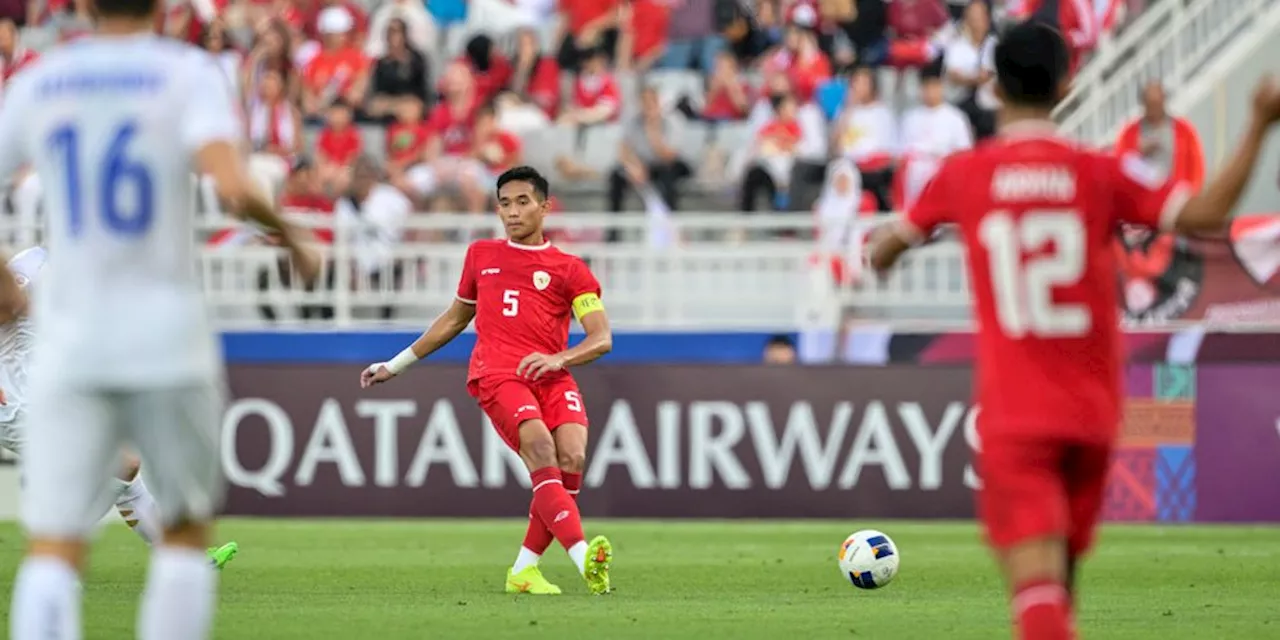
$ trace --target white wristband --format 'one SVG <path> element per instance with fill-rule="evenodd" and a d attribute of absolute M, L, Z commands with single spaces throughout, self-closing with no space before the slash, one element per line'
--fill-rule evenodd
<path fill-rule="evenodd" d="M 407 347 L 385 364 L 390 374 L 397 375 L 418 361 L 418 357 L 413 351 L 411 347 Z"/>

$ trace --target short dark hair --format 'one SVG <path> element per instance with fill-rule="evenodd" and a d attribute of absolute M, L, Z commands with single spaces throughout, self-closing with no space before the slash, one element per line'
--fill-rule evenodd
<path fill-rule="evenodd" d="M 784 334 L 774 334 L 767 339 L 766 348 L 778 347 L 795 348 L 795 343 L 791 336 Z"/>
<path fill-rule="evenodd" d="M 1033 107 L 1050 108 L 1055 107 L 1060 97 L 1058 91 L 1069 70 L 1069 53 L 1065 42 L 1059 30 L 1033 20 L 1014 25 L 1000 37 L 994 53 L 997 81 L 1007 100 L 1013 104 Z"/>
<path fill-rule="evenodd" d="M 500 191 L 502 187 L 511 182 L 524 182 L 531 185 L 537 198 L 544 201 L 549 197 L 549 182 L 541 173 L 531 166 L 517 166 L 503 172 L 497 179 L 495 190 L 495 194 Z"/>
<path fill-rule="evenodd" d="M 161 0 L 95 0 L 94 8 L 100 16 L 109 17 L 142 18 L 152 16 L 157 10 Z"/>

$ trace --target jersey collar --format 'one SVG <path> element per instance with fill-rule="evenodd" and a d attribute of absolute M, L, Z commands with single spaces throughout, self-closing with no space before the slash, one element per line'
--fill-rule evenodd
<path fill-rule="evenodd" d="M 551 246 L 551 242 L 548 240 L 539 245 L 524 245 L 516 243 L 508 239 L 507 245 L 513 248 L 528 251 L 539 251 L 547 249 Z"/>

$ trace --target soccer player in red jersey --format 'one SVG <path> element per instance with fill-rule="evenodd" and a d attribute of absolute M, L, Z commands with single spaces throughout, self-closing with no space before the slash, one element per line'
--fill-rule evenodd
<path fill-rule="evenodd" d="M 1056 102 L 1066 93 L 1069 53 L 1058 32 L 1043 26 L 1023 23 L 1002 36 L 995 53 L 997 86 L 1002 102 L 999 136 L 977 148 L 948 157 L 905 219 L 877 230 L 869 253 L 873 267 L 887 270 L 908 247 L 929 238 L 941 224 L 954 223 L 965 246 L 979 332 L 976 398 L 979 405 L 977 466 L 983 483 L 976 496 L 979 517 L 1009 585 L 1019 639 L 1058 640 L 1074 637 L 1072 586 L 1076 564 L 1090 547 L 1102 504 L 1108 465 L 1121 420 L 1122 348 L 1118 320 L 1117 267 L 1110 244 L 1120 225 L 1129 224 L 1187 233 L 1221 230 L 1249 179 L 1269 129 L 1280 117 L 1280 89 L 1270 77 L 1258 84 L 1245 136 L 1219 175 L 1198 194 L 1154 176 L 1136 157 L 1118 158 L 1058 137 L 1049 119 Z"/>
<path fill-rule="evenodd" d="M 600 285 L 582 260 L 553 247 L 544 237 L 543 222 L 550 209 L 548 181 L 534 169 L 523 165 L 504 172 L 497 179 L 498 212 L 507 233 L 507 239 L 475 241 L 468 249 L 455 302 L 411 345 L 388 362 L 372 364 L 361 373 L 362 388 L 387 381 L 421 358 L 427 357 L 461 333 L 475 317 L 477 340 L 470 362 L 467 386 L 506 443 L 519 453 L 531 473 L 533 489 L 529 528 L 514 566 L 508 572 L 506 592 L 559 595 L 560 589 L 546 580 L 537 566 L 541 555 L 554 539 L 565 547 L 594 595 L 610 591 L 611 544 L 603 535 L 586 542 L 576 501 L 585 465 L 588 420 L 582 396 L 567 368 L 596 360 L 612 349 L 612 333 L 600 297 Z M 571 314 L 583 325 L 587 336 L 571 349 L 566 345 Z"/>

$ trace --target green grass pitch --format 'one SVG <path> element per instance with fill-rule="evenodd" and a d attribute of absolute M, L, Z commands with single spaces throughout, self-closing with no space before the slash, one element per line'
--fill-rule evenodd
<path fill-rule="evenodd" d="M 219 539 L 236 539 L 242 552 L 222 575 L 216 637 L 275 640 L 440 638 L 667 639 L 751 638 L 804 640 L 825 638 L 984 639 L 1009 637 L 1004 591 L 972 524 L 881 521 L 723 522 L 588 521 L 589 534 L 607 533 L 615 543 L 614 595 L 590 598 L 564 553 L 553 547 L 542 563 L 548 575 L 567 595 L 547 598 L 503 595 L 503 578 L 523 536 L 523 521 L 466 521 L 266 520 L 232 519 L 219 526 Z M 1280 638 L 1280 528 L 1109 526 L 1082 576 L 1081 633 L 1088 639 L 1161 639 L 1184 636 L 1243 639 Z M 132 638 L 136 603 L 145 572 L 146 549 L 124 526 L 109 526 L 98 541 L 85 594 L 86 639 Z M 880 528 L 896 540 L 902 554 L 902 569 L 894 583 L 878 591 L 857 591 L 840 576 L 834 557 L 846 534 L 863 527 Z M 7 634 L 7 607 L 22 544 L 15 524 L 0 525 L 0 616 Z"/>

